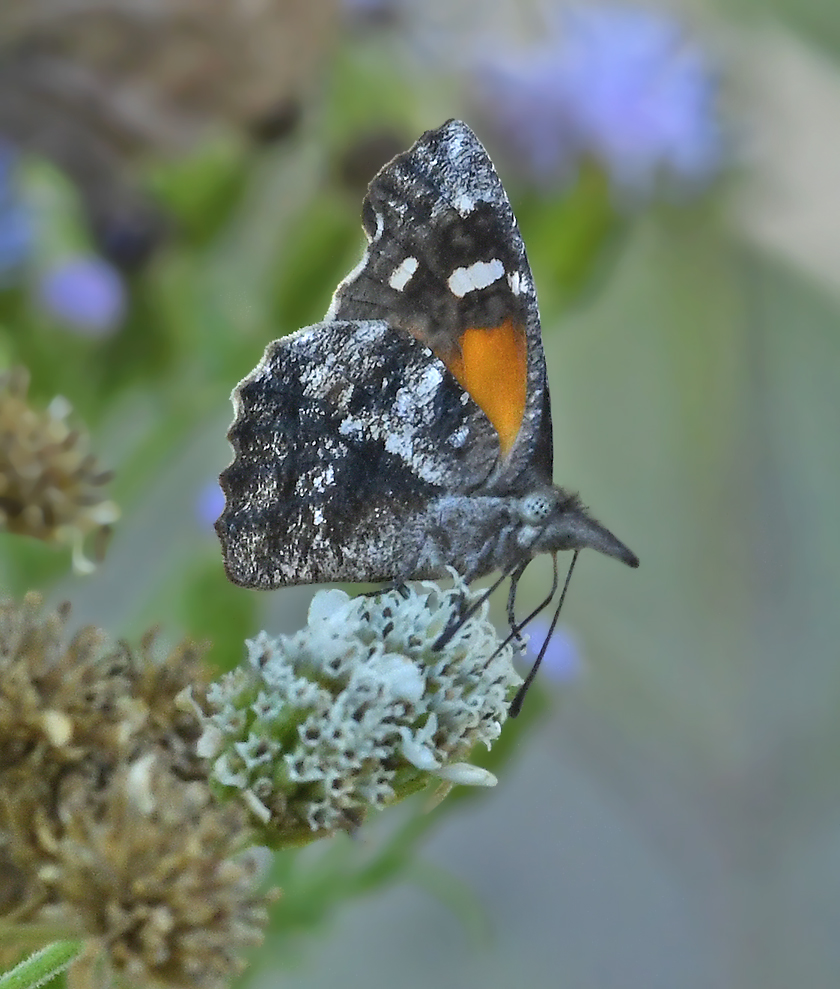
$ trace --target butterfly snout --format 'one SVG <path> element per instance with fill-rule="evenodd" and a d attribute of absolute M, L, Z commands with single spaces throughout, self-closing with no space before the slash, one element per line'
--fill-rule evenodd
<path fill-rule="evenodd" d="M 571 495 L 559 488 L 551 488 L 527 494 L 520 502 L 520 514 L 523 524 L 520 533 L 520 544 L 527 547 L 533 554 L 591 548 L 605 555 L 613 557 L 635 569 L 639 564 L 638 557 L 608 529 L 590 515 L 576 495 Z"/>

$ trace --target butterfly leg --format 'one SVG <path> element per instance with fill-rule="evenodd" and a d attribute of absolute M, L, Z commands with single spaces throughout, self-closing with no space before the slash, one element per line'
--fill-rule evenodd
<path fill-rule="evenodd" d="M 510 575 L 510 571 L 503 571 L 499 577 L 472 603 L 468 609 L 461 611 L 460 615 L 454 615 L 444 630 L 435 642 L 433 648 L 437 650 L 443 648 L 473 615 L 482 607 L 492 594 L 503 582 Z"/>
<path fill-rule="evenodd" d="M 520 635 L 521 627 L 517 627 L 515 616 L 515 599 L 519 581 L 530 561 L 521 564 L 511 575 L 507 606 L 507 616 L 510 629 L 516 632 L 516 638 L 520 648 L 525 647 Z"/>
<path fill-rule="evenodd" d="M 512 612 L 512 606 L 516 591 L 516 584 L 524 568 L 518 573 L 511 573 L 512 582 L 508 605 L 508 617 L 511 631 L 496 650 L 491 658 L 495 657 L 506 647 L 515 640 L 520 649 L 524 649 L 524 644 L 521 638 L 521 633 L 528 624 L 549 605 L 555 594 L 559 583 L 559 576 L 556 553 L 553 557 L 553 579 L 551 589 L 545 599 L 539 604 L 520 622 L 516 622 Z"/>
<path fill-rule="evenodd" d="M 410 589 L 404 580 L 394 580 L 386 583 L 381 589 L 379 593 L 384 593 L 395 592 L 406 601 L 410 596 Z"/>
<path fill-rule="evenodd" d="M 401 580 L 393 580 L 385 583 L 379 587 L 368 591 L 362 592 L 360 596 L 375 596 L 395 592 L 399 594 L 405 601 L 410 597 L 410 589 L 405 581 Z"/>

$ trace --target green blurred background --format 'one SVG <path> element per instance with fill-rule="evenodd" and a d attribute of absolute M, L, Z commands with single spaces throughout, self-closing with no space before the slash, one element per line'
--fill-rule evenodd
<path fill-rule="evenodd" d="M 286 891 L 247 984 L 498 987 L 519 984 L 587 989 L 836 986 L 840 980 L 840 331 L 840 9 L 833 0 L 672 4 L 651 15 L 628 7 L 582 87 L 551 73 L 570 28 L 544 30 L 561 5 L 468 0 L 238 3 L 178 0 L 163 9 L 117 1 L 72 9 L 56 0 L 5 0 L 0 16 L 0 131 L 4 169 L 0 194 L 0 359 L 29 367 L 33 405 L 64 394 L 92 433 L 98 458 L 117 472 L 111 491 L 123 510 L 104 562 L 92 576 L 71 575 L 68 552 L 3 534 L 0 581 L 9 594 L 37 587 L 120 637 L 159 624 L 170 641 L 185 633 L 212 639 L 211 661 L 230 668 L 258 628 L 287 633 L 303 624 L 311 590 L 299 587 L 266 595 L 229 586 L 212 529 L 218 471 L 228 463 L 229 392 L 273 338 L 322 318 L 333 289 L 361 252 L 360 208 L 366 182 L 387 159 L 451 115 L 466 118 L 494 156 L 519 218 L 540 292 L 555 432 L 555 481 L 574 490 L 642 559 L 635 574 L 593 554 L 583 556 L 564 613 L 566 658 L 551 665 L 497 754 L 499 787 L 479 799 L 454 796 L 429 816 L 420 802 L 384 814 L 361 833 L 278 859 L 273 876 Z M 686 85 L 684 51 L 697 52 L 709 84 L 702 107 L 688 98 L 668 140 L 707 141 L 708 161 L 691 181 L 661 158 L 648 182 L 623 170 L 635 148 L 580 138 L 545 169 L 528 166 L 569 112 L 554 99 L 562 86 L 586 102 L 609 76 L 612 57 L 629 72 Z M 544 593 L 550 570 L 538 561 L 522 581 L 521 610 Z M 681 26 L 666 45 L 633 28 L 636 16 Z M 79 257 L 93 263 L 101 281 L 49 281 Z"/>

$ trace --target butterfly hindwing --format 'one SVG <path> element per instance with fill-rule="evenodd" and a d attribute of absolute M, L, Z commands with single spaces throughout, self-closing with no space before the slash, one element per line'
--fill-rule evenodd
<path fill-rule="evenodd" d="M 498 437 L 483 414 L 425 346 L 381 321 L 330 321 L 306 328 L 269 345 L 261 364 L 234 391 L 236 417 L 229 434 L 236 458 L 221 476 L 227 506 L 217 523 L 230 579 L 242 585 L 264 587 L 337 580 L 370 581 L 407 578 L 423 543 L 427 506 L 440 494 L 480 490 L 498 459 Z"/>

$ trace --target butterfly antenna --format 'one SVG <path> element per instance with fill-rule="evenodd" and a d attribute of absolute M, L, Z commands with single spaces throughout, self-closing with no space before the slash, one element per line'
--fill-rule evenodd
<path fill-rule="evenodd" d="M 566 577 L 559 601 L 548 632 L 537 657 L 528 673 L 524 682 L 520 687 L 513 699 L 508 712 L 510 717 L 517 717 L 521 710 L 524 699 L 534 679 L 546 652 L 548 645 L 555 630 L 568 589 L 571 577 L 579 555 L 580 550 L 575 550 Z"/>
<path fill-rule="evenodd" d="M 505 579 L 518 569 L 519 564 L 511 570 L 504 571 L 498 579 L 464 612 L 451 621 L 433 644 L 433 650 L 439 650 L 445 647 L 463 626 L 484 604 Z"/>

